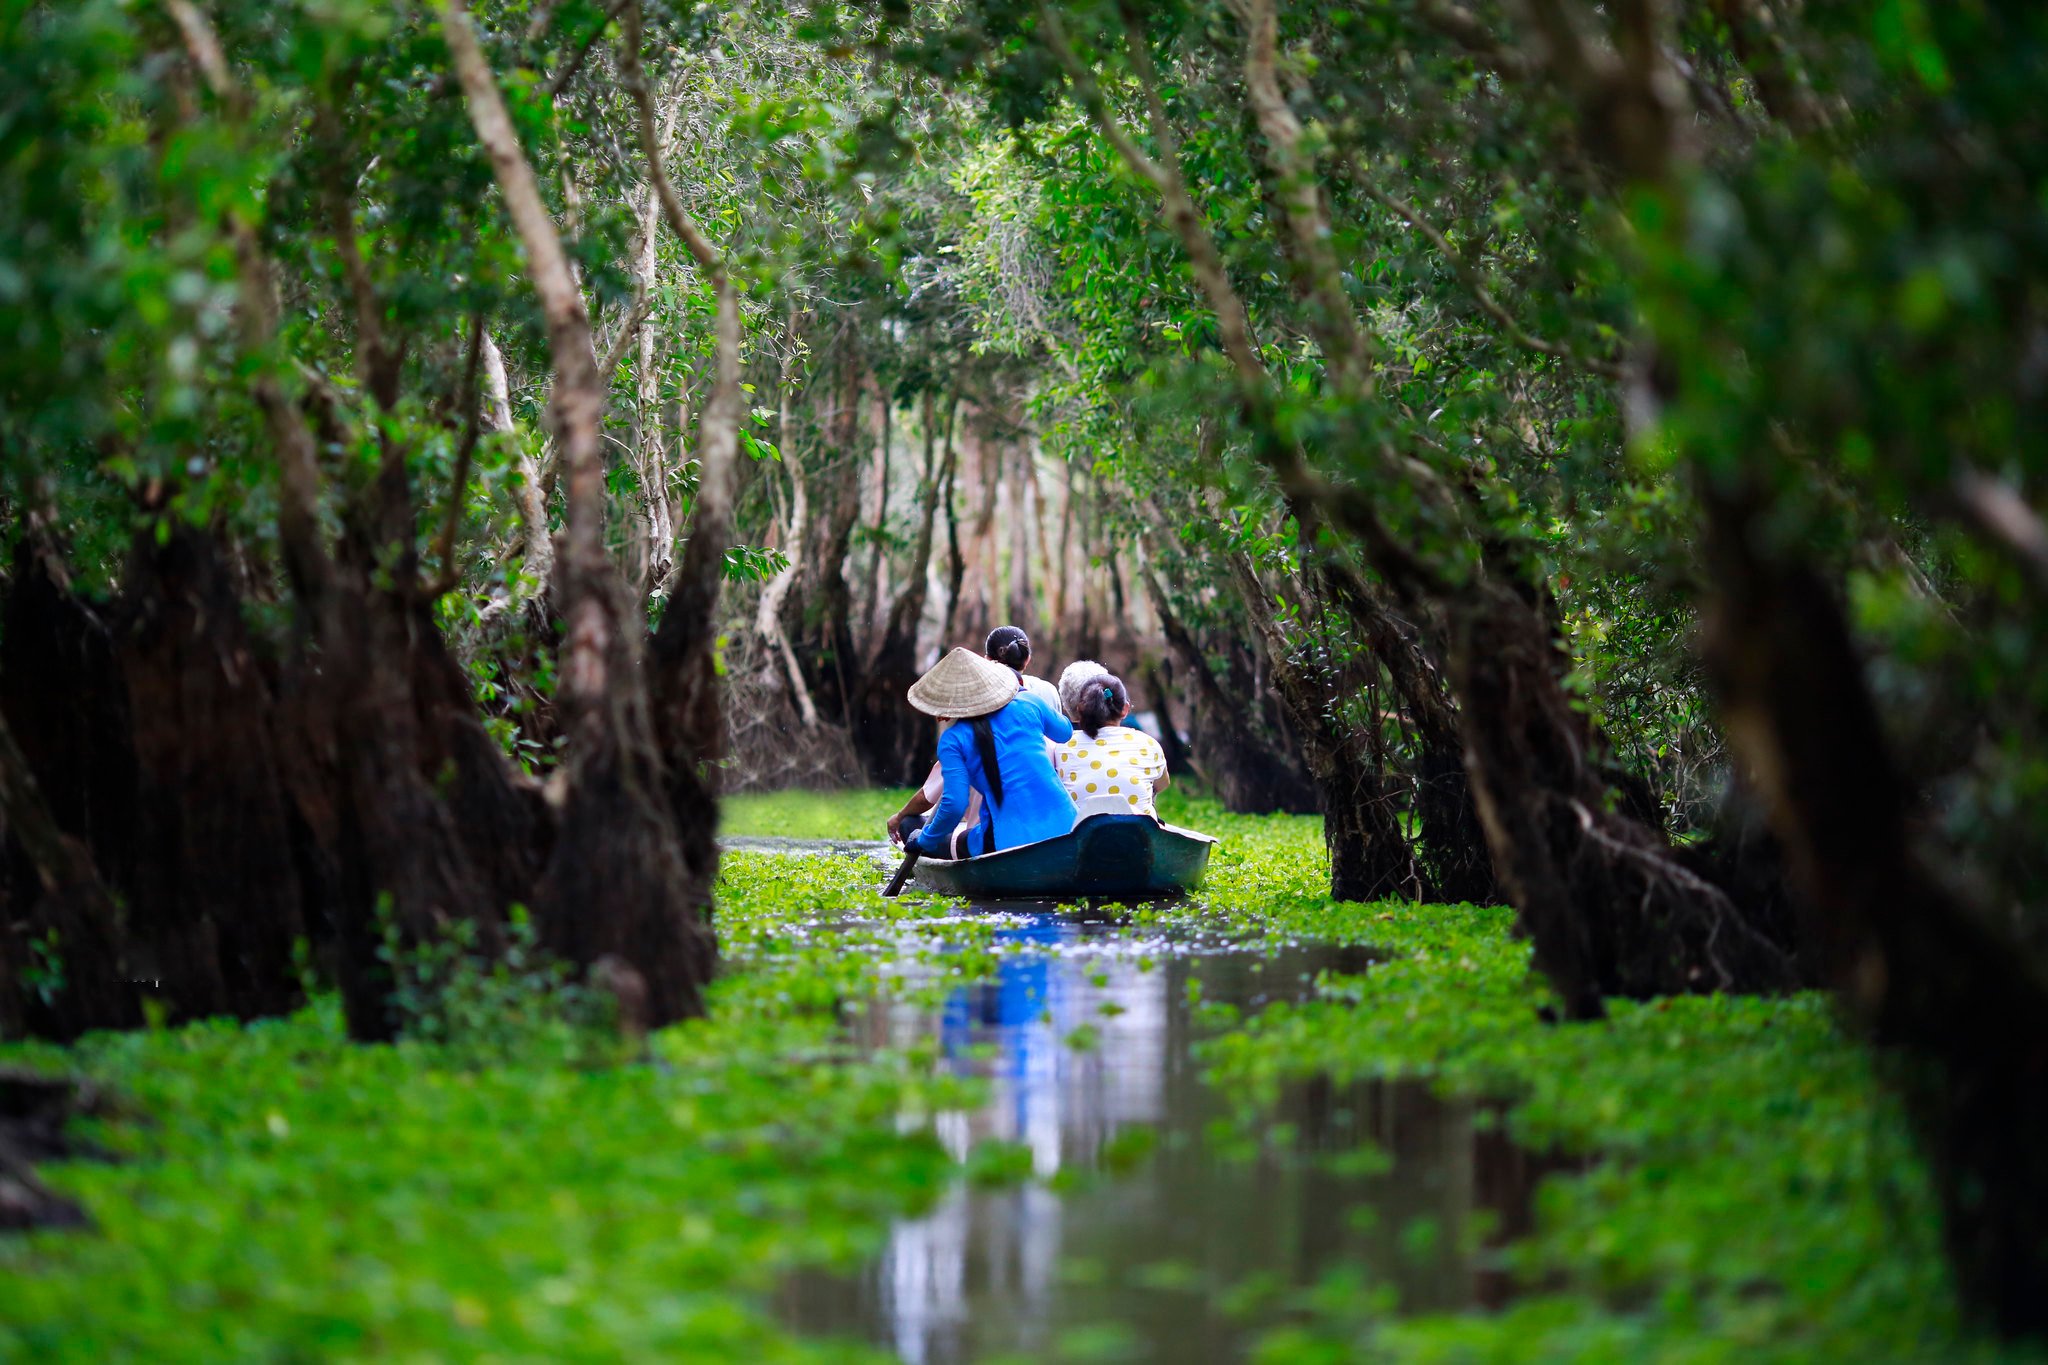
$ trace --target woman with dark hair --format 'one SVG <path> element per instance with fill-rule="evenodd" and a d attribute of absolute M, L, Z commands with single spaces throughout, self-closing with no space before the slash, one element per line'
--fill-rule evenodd
<path fill-rule="evenodd" d="M 954 649 L 908 691 L 909 702 L 919 710 L 951 723 L 941 734 L 938 745 L 943 791 L 927 822 L 914 815 L 891 821 L 904 840 L 926 855 L 943 858 L 994 851 L 1058 836 L 1073 827 L 1074 811 L 1059 782 L 1047 752 L 1047 741 L 1057 744 L 1073 737 L 1072 725 L 1054 707 L 1018 687 L 1014 670 L 965 649 Z M 967 810 L 970 792 L 979 795 L 984 813 L 980 836 L 965 849 L 956 847 L 955 826 Z"/>
<path fill-rule="evenodd" d="M 1001 625 L 992 630 L 986 639 L 984 653 L 987 658 L 1008 668 L 1015 674 L 1018 688 L 1037 696 L 1057 712 L 1062 709 L 1060 696 L 1054 687 L 1043 679 L 1023 673 L 1032 659 L 1032 646 L 1028 635 L 1016 625 Z M 905 823 L 930 811 L 939 804 L 943 793 L 943 775 L 940 765 L 935 762 L 923 784 L 890 819 L 887 826 L 889 838 L 900 844 Z M 978 794 L 973 794 L 956 833 L 965 837 L 979 821 L 981 808 Z M 1046 746 L 1048 758 L 1052 757 L 1054 746 L 1048 739 Z"/>
<path fill-rule="evenodd" d="M 1069 667 L 1063 674 L 1058 691 L 1076 733 L 1055 748 L 1055 761 L 1060 780 L 1083 816 L 1099 813 L 1131 813 L 1157 817 L 1153 795 L 1170 781 L 1162 745 L 1143 731 L 1123 725 L 1132 708 L 1123 680 L 1086 661 Z"/>
<path fill-rule="evenodd" d="M 1036 695 L 1057 710 L 1061 700 L 1054 686 L 1045 679 L 1025 673 L 1032 659 L 1032 643 L 1025 631 L 1014 625 L 1001 625 L 991 631 L 985 643 L 985 657 L 1011 669 L 1017 675 L 1020 688 Z"/>

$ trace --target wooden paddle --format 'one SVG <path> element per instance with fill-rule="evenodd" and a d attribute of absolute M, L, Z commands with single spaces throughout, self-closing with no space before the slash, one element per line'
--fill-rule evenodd
<path fill-rule="evenodd" d="M 885 897 L 894 897 L 898 896 L 911 875 L 915 865 L 920 856 L 920 851 L 914 842 L 906 842 L 906 856 L 881 893 Z"/>

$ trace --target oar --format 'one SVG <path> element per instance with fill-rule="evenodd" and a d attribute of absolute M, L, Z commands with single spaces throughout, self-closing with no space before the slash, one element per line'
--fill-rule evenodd
<path fill-rule="evenodd" d="M 915 865 L 920 856 L 920 850 L 914 842 L 907 842 L 905 857 L 881 893 L 885 898 L 898 896 L 911 875 Z"/>

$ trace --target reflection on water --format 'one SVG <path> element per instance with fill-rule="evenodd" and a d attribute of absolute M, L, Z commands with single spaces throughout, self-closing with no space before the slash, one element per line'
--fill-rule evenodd
<path fill-rule="evenodd" d="M 1037 1180 L 998 1191 L 959 1185 L 927 1216 L 899 1221 L 878 1259 L 854 1274 L 805 1272 L 784 1285 L 777 1308 L 793 1327 L 866 1339 L 920 1365 L 1006 1356 L 1045 1360 L 1073 1355 L 1178 1362 L 1240 1358 L 1252 1330 L 1284 1318 L 1288 1292 L 1312 1283 L 1341 1258 L 1412 1310 L 1494 1304 L 1510 1291 L 1493 1249 L 1526 1228 L 1533 1183 L 1556 1164 L 1523 1153 L 1471 1107 L 1439 1101 L 1416 1083 L 1298 1086 L 1286 1093 L 1257 1152 L 1224 1155 L 1223 1105 L 1200 1080 L 1189 1046 L 1202 1027 L 1189 996 L 1246 1008 L 1306 995 L 1315 972 L 1365 970 L 1364 950 L 1169 940 L 1050 914 L 1015 916 L 998 936 L 1014 950 L 994 981 L 954 992 L 939 1010 L 880 1000 L 853 1022 L 856 1037 L 877 1047 L 936 1037 L 951 1068 L 991 1080 L 985 1107 L 940 1116 L 937 1133 L 957 1157 L 989 1137 L 1027 1145 Z M 1331 1155 L 1377 1148 L 1390 1163 L 1331 1161 Z M 1070 1040 L 1092 1029 L 1095 1046 L 1075 1048 Z"/>

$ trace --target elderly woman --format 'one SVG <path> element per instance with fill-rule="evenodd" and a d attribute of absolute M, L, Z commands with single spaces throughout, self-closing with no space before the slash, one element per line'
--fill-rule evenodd
<path fill-rule="evenodd" d="M 1122 724 L 1132 709 L 1125 683 L 1094 661 L 1079 661 L 1064 670 L 1058 686 L 1063 708 L 1073 723 L 1075 733 L 1055 749 L 1055 764 L 1062 784 L 1084 816 L 1104 812 L 1141 814 L 1157 818 L 1153 795 L 1170 783 L 1163 747 L 1145 732 Z"/>
<path fill-rule="evenodd" d="M 1015 671 L 966 649 L 954 649 L 908 691 L 909 702 L 920 711 L 950 722 L 937 743 L 944 790 L 928 821 L 912 815 L 899 824 L 904 841 L 926 855 L 942 858 L 995 851 L 1062 835 L 1072 827 L 1075 810 L 1055 774 L 1046 743 L 1061 744 L 1074 735 L 1069 721 L 1037 695 L 1020 689 Z M 970 791 L 979 795 L 984 813 L 979 836 L 968 850 L 956 849 L 953 830 L 967 808 Z"/>

